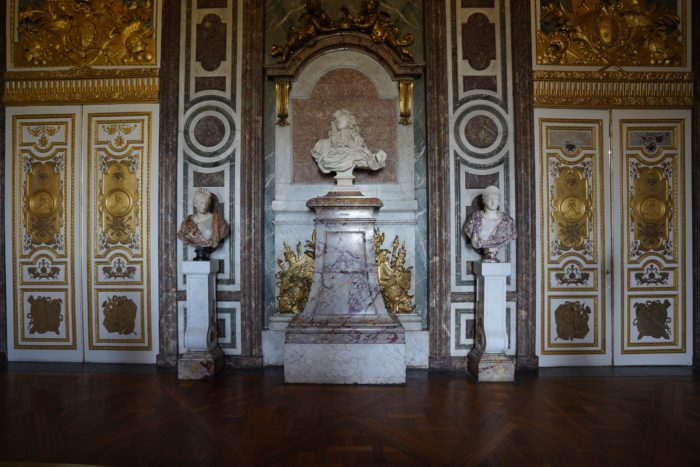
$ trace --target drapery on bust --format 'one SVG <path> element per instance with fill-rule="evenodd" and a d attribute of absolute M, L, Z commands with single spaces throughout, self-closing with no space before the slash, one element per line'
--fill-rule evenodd
<path fill-rule="evenodd" d="M 502 211 L 498 210 L 500 203 L 500 190 L 495 186 L 489 186 L 482 192 L 482 198 L 484 209 L 473 212 L 468 218 L 463 228 L 463 232 L 470 240 L 475 250 L 483 250 L 483 262 L 498 262 L 496 255 L 497 249 L 506 245 L 517 237 L 514 220 Z"/>
<path fill-rule="evenodd" d="M 353 178 L 352 173 L 355 168 L 360 168 L 372 170 L 377 170 L 385 166 L 387 154 L 381 150 L 374 154 L 369 150 L 362 137 L 356 120 L 352 113 L 344 109 L 334 112 L 329 128 L 328 138 L 317 141 L 312 150 L 312 155 L 320 169 L 324 173 L 337 172 L 336 179 L 345 178 Z"/>
<path fill-rule="evenodd" d="M 189 246 L 194 246 L 196 254 L 194 260 L 209 260 L 209 256 L 230 233 L 230 229 L 228 224 L 218 213 L 213 210 L 214 198 L 211 192 L 203 188 L 197 188 L 194 193 L 193 198 L 194 213 L 188 216 L 182 221 L 178 233 L 178 238 Z"/>

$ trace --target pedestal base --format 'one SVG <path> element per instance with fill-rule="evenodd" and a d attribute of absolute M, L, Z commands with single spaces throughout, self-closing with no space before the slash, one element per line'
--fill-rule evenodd
<path fill-rule="evenodd" d="M 198 380 L 215 378 L 213 377 L 224 368 L 224 355 L 222 350 L 218 346 L 212 351 L 202 351 L 188 352 L 181 356 L 178 361 L 178 379 L 185 380 Z"/>
<path fill-rule="evenodd" d="M 478 382 L 514 382 L 515 364 L 514 357 L 503 354 L 493 354 L 489 353 L 483 354 L 478 350 L 474 349 L 468 354 L 468 368 L 471 374 L 476 378 Z"/>
<path fill-rule="evenodd" d="M 405 344 L 294 344 L 286 343 L 284 350 L 284 367 L 285 383 L 346 384 L 404 384 L 406 380 L 405 363 Z"/>

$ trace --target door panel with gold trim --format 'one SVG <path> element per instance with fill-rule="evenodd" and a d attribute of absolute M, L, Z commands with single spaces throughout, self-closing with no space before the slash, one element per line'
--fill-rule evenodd
<path fill-rule="evenodd" d="M 536 139 L 538 201 L 537 205 L 538 231 L 538 261 L 537 265 L 538 315 L 537 345 L 541 365 L 609 365 L 613 359 L 610 347 L 610 281 L 605 262 L 610 250 L 609 240 L 606 234 L 609 230 L 606 206 L 609 176 L 607 160 L 607 135 L 608 121 L 606 113 L 581 111 L 567 112 L 539 109 L 535 113 L 538 129 Z"/>
<path fill-rule="evenodd" d="M 115 106 L 71 106 L 7 109 L 6 211 L 11 222 L 6 238 L 6 254 L 8 303 L 8 357 L 14 361 L 155 362 L 157 346 L 157 274 L 154 243 L 157 238 L 155 216 L 157 185 L 153 168 L 158 166 L 155 148 L 158 105 L 119 105 Z"/>
<path fill-rule="evenodd" d="M 8 311 L 8 355 L 11 360 L 47 360 L 82 361 L 82 318 L 80 310 L 79 262 L 75 245 L 80 243 L 79 218 L 75 217 L 75 201 L 81 165 L 75 163 L 79 148 L 79 133 L 81 125 L 80 107 L 61 108 L 8 108 L 6 116 L 6 175 L 5 194 L 7 219 L 6 256 Z"/>
<path fill-rule="evenodd" d="M 616 111 L 613 115 L 613 148 L 614 185 L 618 188 L 614 195 L 614 210 L 618 222 L 613 259 L 616 273 L 615 303 L 620 312 L 615 318 L 615 360 L 617 364 L 632 365 L 667 364 L 688 365 L 692 362 L 690 266 L 692 262 L 690 219 L 690 111 L 675 110 L 671 111 L 653 111 L 653 118 L 649 118 L 649 112 L 629 111 Z"/>

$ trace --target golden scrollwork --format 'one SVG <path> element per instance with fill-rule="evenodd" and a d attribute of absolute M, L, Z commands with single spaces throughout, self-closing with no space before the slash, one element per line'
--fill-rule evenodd
<path fill-rule="evenodd" d="M 100 198 L 100 207 L 101 231 L 104 236 L 105 244 L 126 244 L 131 242 L 133 236 L 137 234 L 139 227 L 138 213 L 139 199 L 137 174 L 132 170 L 128 161 L 112 161 L 105 165 L 107 170 L 102 174 Z"/>
<path fill-rule="evenodd" d="M 108 332 L 113 333 L 117 333 L 122 335 L 135 334 L 137 309 L 136 303 L 127 296 L 116 296 L 108 297 L 106 301 L 102 303 L 104 314 L 103 325 Z"/>
<path fill-rule="evenodd" d="M 405 268 L 406 250 L 405 245 L 401 244 L 398 236 L 392 241 L 392 251 L 381 248 L 385 238 L 385 234 L 375 228 L 374 244 L 377 273 L 381 292 L 387 309 L 390 313 L 410 313 L 414 311 L 413 296 L 408 294 L 412 281 L 412 267 Z"/>
<path fill-rule="evenodd" d="M 551 65 L 585 65 L 602 66 L 604 70 L 611 67 L 632 66 L 684 66 L 684 44 L 681 40 L 680 18 L 665 8 L 657 7 L 656 2 L 648 7 L 638 0 L 590 0 L 572 3 L 571 12 L 560 1 L 550 2 L 542 7 L 540 27 L 537 33 L 536 58 L 538 64 Z"/>
<path fill-rule="evenodd" d="M 278 313 L 292 313 L 297 314 L 302 312 L 308 300 L 313 277 L 316 241 L 316 231 L 314 230 L 311 240 L 306 242 L 304 253 L 301 248 L 301 241 L 296 246 L 296 255 L 288 244 L 284 243 L 284 253 L 285 261 L 278 258 L 277 263 L 280 269 L 276 275 L 279 290 L 278 301 Z"/>
<path fill-rule="evenodd" d="M 408 47 L 413 44 L 414 38 L 412 34 L 402 35 L 388 13 L 379 9 L 379 0 L 363 0 L 360 12 L 354 16 L 346 7 L 342 7 L 340 17 L 332 20 L 320 5 L 320 0 L 307 0 L 304 13 L 299 20 L 302 26 L 292 26 L 288 32 L 287 43 L 282 45 L 273 45 L 271 49 L 271 56 L 279 58 L 279 62 L 287 62 L 294 52 L 305 47 L 313 45 L 319 36 L 345 31 L 353 31 L 368 34 L 376 44 L 385 44 L 400 57 L 401 61 L 413 61 L 413 53 Z"/>
<path fill-rule="evenodd" d="M 56 238 L 61 233 L 63 210 L 64 212 L 63 201 L 62 183 L 60 171 L 55 161 L 43 162 L 32 161 L 25 164 L 26 175 L 24 199 L 24 206 L 26 234 L 30 237 L 32 245 L 49 244 L 56 243 Z"/>
<path fill-rule="evenodd" d="M 589 235 L 589 225 L 592 215 L 592 202 L 589 195 L 588 180 L 584 174 L 583 169 L 579 167 L 566 167 L 561 169 L 558 176 L 553 182 L 554 196 L 551 202 L 551 215 L 554 221 L 555 229 L 555 235 L 564 249 L 581 249 Z"/>
<path fill-rule="evenodd" d="M 673 205 L 669 191 L 669 181 L 665 178 L 661 167 L 639 168 L 638 175 L 634 180 L 634 195 L 631 201 L 631 216 L 634 223 L 635 237 L 639 240 L 641 249 L 647 251 L 661 249 L 669 238 L 671 226 L 670 220 L 673 214 Z"/>
<path fill-rule="evenodd" d="M 31 3 L 19 12 L 17 28 L 19 42 L 13 44 L 13 65 L 19 67 L 52 67 L 59 66 L 82 67 L 93 66 L 156 65 L 156 53 L 154 5 L 150 0 L 49 0 Z"/>

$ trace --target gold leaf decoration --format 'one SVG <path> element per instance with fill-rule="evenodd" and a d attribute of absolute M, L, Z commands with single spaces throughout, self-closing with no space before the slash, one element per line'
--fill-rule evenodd
<path fill-rule="evenodd" d="M 385 236 L 379 229 L 375 229 L 374 246 L 378 280 L 386 308 L 391 313 L 410 313 L 414 311 L 413 296 L 408 294 L 412 281 L 412 267 L 405 268 L 406 250 L 405 245 L 401 244 L 397 235 L 392 243 L 392 250 L 381 249 Z"/>
<path fill-rule="evenodd" d="M 561 169 L 560 173 L 553 183 L 554 196 L 551 202 L 552 209 L 551 214 L 555 224 L 555 235 L 565 249 L 582 249 L 589 234 L 589 225 L 592 215 L 591 207 L 592 203 L 588 190 L 588 180 L 580 167 L 570 167 Z"/>
<path fill-rule="evenodd" d="M 580 302 L 568 301 L 563 304 L 558 306 L 555 312 L 555 318 L 557 334 L 557 338 L 565 340 L 584 339 L 590 331 L 589 320 L 591 312 L 591 308 Z"/>
<path fill-rule="evenodd" d="M 297 314 L 302 312 L 308 300 L 313 277 L 316 241 L 316 231 L 314 230 L 311 240 L 305 243 L 305 249 L 302 254 L 301 242 L 296 244 L 296 255 L 287 243 L 284 244 L 284 253 L 285 261 L 277 258 L 277 263 L 280 269 L 276 275 L 278 280 L 277 284 L 279 288 L 278 303 L 278 313 L 292 313 Z"/>
<path fill-rule="evenodd" d="M 133 236 L 137 234 L 139 227 L 138 213 L 139 199 L 137 174 L 131 170 L 130 165 L 127 161 L 111 161 L 107 166 L 106 172 L 102 175 L 100 199 L 101 229 L 105 236 L 105 244 L 126 244 L 131 242 Z"/>
<path fill-rule="evenodd" d="M 108 332 L 122 334 L 120 335 L 135 334 L 135 323 L 137 311 L 137 306 L 132 300 L 125 296 L 113 296 L 101 304 L 104 311 L 104 316 L 103 325 Z"/>
<path fill-rule="evenodd" d="M 150 0 L 49 0 L 32 2 L 19 12 L 18 27 L 19 43 L 15 43 L 13 53 L 14 65 L 20 67 L 43 67 L 60 66 L 81 67 L 92 66 L 155 65 L 154 6 Z"/>
<path fill-rule="evenodd" d="M 61 233 L 63 211 L 64 213 L 60 166 L 55 161 L 47 162 L 40 162 L 32 161 L 25 166 L 27 171 L 25 184 L 24 203 L 25 220 L 27 233 L 31 239 L 32 245 L 37 246 L 43 244 L 58 244 L 57 238 Z M 40 145 L 45 135 L 42 134 L 39 140 Z"/>
<path fill-rule="evenodd" d="M 569 11 L 562 1 L 550 2 L 542 7 L 540 25 L 537 35 L 536 55 L 538 64 L 549 65 L 587 65 L 600 66 L 604 69 L 625 66 L 683 66 L 684 46 L 681 40 L 680 18 L 666 8 L 660 7 L 654 2 L 649 6 L 638 0 L 587 0 L 573 3 Z"/>
<path fill-rule="evenodd" d="M 671 306 L 670 300 L 664 300 L 663 304 L 660 300 L 648 300 L 644 303 L 634 303 L 636 318 L 633 323 L 638 328 L 638 339 L 648 336 L 653 338 L 670 340 L 670 329 L 669 325 L 672 319 L 668 316 L 668 310 Z"/>
<path fill-rule="evenodd" d="M 64 320 L 61 312 L 63 300 L 40 296 L 35 298 L 32 294 L 27 299 L 30 305 L 30 311 L 27 315 L 29 322 L 29 334 L 37 333 L 42 334 L 49 332 L 53 332 L 59 335 L 60 329 L 60 323 Z"/>
<path fill-rule="evenodd" d="M 634 180 L 634 195 L 631 201 L 631 216 L 634 222 L 635 238 L 639 240 L 641 249 L 647 251 L 661 249 L 669 238 L 671 227 L 671 219 L 673 212 L 673 207 L 669 191 L 669 181 L 665 178 L 660 167 L 640 168 L 637 176 Z"/>

